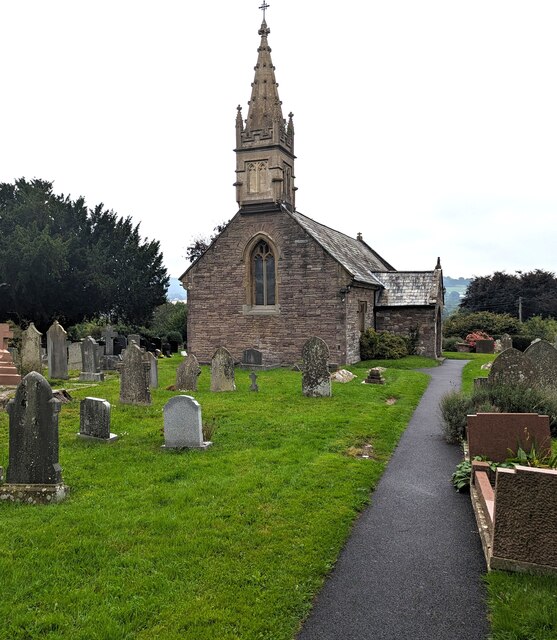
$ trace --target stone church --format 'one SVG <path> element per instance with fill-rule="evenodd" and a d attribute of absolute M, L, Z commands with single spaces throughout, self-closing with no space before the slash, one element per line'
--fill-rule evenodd
<path fill-rule="evenodd" d="M 433 271 L 400 272 L 364 242 L 360 234 L 355 240 L 296 211 L 294 136 L 293 114 L 284 119 L 268 40 L 269 30 L 264 18 L 259 33 L 261 39 L 246 121 L 239 106 L 236 119 L 236 194 L 239 210 L 202 256 L 193 263 L 180 278 L 188 294 L 188 351 L 196 355 L 200 362 L 209 362 L 218 347 L 224 345 L 239 362 L 245 350 L 254 349 L 262 352 L 262 366 L 288 365 L 299 361 L 303 344 L 310 337 L 319 335 L 329 346 L 331 363 L 348 364 L 358 362 L 360 333 L 369 327 L 405 335 L 418 334 L 418 352 L 434 358 L 441 354 L 441 314 L 443 303 L 443 279 L 439 259 Z"/>

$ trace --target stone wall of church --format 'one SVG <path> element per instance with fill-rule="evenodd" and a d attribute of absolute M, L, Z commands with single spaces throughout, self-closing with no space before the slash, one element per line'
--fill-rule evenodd
<path fill-rule="evenodd" d="M 346 336 L 347 352 L 346 363 L 351 364 L 360 361 L 360 341 L 361 329 L 366 329 L 374 326 L 374 308 L 375 290 L 358 286 L 351 289 L 346 299 Z M 365 302 L 366 308 L 362 324 L 362 320 L 360 316 L 360 304 Z"/>
<path fill-rule="evenodd" d="M 419 330 L 418 353 L 427 357 L 438 357 L 437 349 L 436 320 L 437 307 L 420 308 L 414 307 L 392 307 L 388 308 L 380 308 L 376 310 L 376 331 L 390 331 L 406 337 L 416 326 Z"/>
<path fill-rule="evenodd" d="M 225 346 L 239 362 L 245 349 L 254 348 L 263 352 L 263 365 L 292 364 L 301 360 L 301 350 L 305 341 L 312 336 L 319 336 L 328 344 L 331 354 L 330 361 L 339 364 L 357 361 L 352 344 L 348 356 L 346 333 L 344 322 L 345 306 L 339 291 L 350 282 L 350 277 L 342 267 L 285 212 L 238 214 L 208 250 L 183 278 L 188 292 L 188 350 L 197 356 L 200 362 L 209 362 L 218 346 Z M 262 312 L 260 308 L 250 306 L 250 280 L 248 243 L 259 233 L 265 234 L 277 251 L 278 308 Z"/>

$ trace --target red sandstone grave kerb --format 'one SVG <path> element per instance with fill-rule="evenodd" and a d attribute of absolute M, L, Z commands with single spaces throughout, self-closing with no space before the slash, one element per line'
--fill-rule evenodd
<path fill-rule="evenodd" d="M 557 556 L 555 552 L 557 535 L 555 524 L 557 485 L 557 470 L 517 466 L 513 469 L 497 468 L 495 491 L 491 486 L 488 475 L 489 463 L 474 461 L 472 465 L 472 474 L 470 494 L 488 570 L 497 569 L 542 574 L 557 574 Z M 533 539 L 532 526 L 536 531 L 542 531 L 543 535 L 539 536 L 533 548 L 526 548 L 523 541 Z M 540 500 L 537 489 L 544 495 L 553 499 Z M 540 502 L 543 506 L 536 509 L 531 508 Z M 499 521 L 497 509 L 499 495 Z"/>

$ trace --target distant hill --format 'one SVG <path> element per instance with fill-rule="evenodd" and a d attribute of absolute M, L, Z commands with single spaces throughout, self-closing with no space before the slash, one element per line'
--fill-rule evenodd
<path fill-rule="evenodd" d="M 186 300 L 187 298 L 186 291 L 182 288 L 180 280 L 176 278 L 170 278 L 170 282 L 169 287 L 167 293 L 167 297 L 169 301 L 180 300 Z"/>
<path fill-rule="evenodd" d="M 464 295 L 471 280 L 471 278 L 462 278 L 464 277 L 454 278 L 444 276 L 443 279 L 446 292 L 445 295 L 445 305 L 444 314 L 447 315 L 457 309 L 461 299 Z"/>

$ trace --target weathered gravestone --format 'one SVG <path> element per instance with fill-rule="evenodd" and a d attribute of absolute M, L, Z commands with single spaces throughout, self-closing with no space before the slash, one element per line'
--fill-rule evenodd
<path fill-rule="evenodd" d="M 329 350 L 325 342 L 321 339 L 317 337 L 311 337 L 304 345 L 302 349 L 302 391 L 305 396 L 314 397 L 327 397 L 332 395 L 331 381 L 328 366 Z"/>
<path fill-rule="evenodd" d="M 117 355 L 114 350 L 114 340 L 119 334 L 109 325 L 107 325 L 101 334 L 104 340 L 105 346 L 105 355 L 110 356 Z"/>
<path fill-rule="evenodd" d="M 501 345 L 501 350 L 503 351 L 507 349 L 512 348 L 513 344 L 512 343 L 512 338 L 508 333 L 504 333 L 506 334 L 501 335 L 500 339 Z"/>
<path fill-rule="evenodd" d="M 45 378 L 37 372 L 28 373 L 17 388 L 16 395 L 7 405 L 9 417 L 9 460 L 7 472 L 7 484 L 0 485 L 0 499 L 19 502 L 36 503 L 58 502 L 66 497 L 68 488 L 63 484 L 59 456 L 58 431 L 58 415 L 61 403 L 53 397 L 52 389 Z"/>
<path fill-rule="evenodd" d="M 262 352 L 256 349 L 251 348 L 243 351 L 242 364 L 243 366 L 250 367 L 254 366 L 258 367 L 262 366 Z"/>
<path fill-rule="evenodd" d="M 251 372 L 249 376 L 251 381 L 250 390 L 250 391 L 257 392 L 259 391 L 259 388 L 257 384 L 257 376 L 255 372 Z"/>
<path fill-rule="evenodd" d="M 494 353 L 495 345 L 495 341 L 492 339 L 480 339 L 475 342 L 475 349 L 476 353 L 489 354 Z"/>
<path fill-rule="evenodd" d="M 167 449 L 200 448 L 206 448 L 213 443 L 203 441 L 201 408 L 198 402 L 190 396 L 180 396 L 175 396 L 169 400 L 163 408 L 164 420 L 164 431 L 165 443 L 162 448 Z"/>
<path fill-rule="evenodd" d="M 536 372 L 534 364 L 530 358 L 520 351 L 514 348 L 510 348 L 499 354 L 493 363 L 488 379 L 490 384 L 512 385 L 523 384 L 532 384 L 536 378 Z"/>
<path fill-rule="evenodd" d="M 68 369 L 81 371 L 83 368 L 82 351 L 81 342 L 71 342 L 68 347 Z"/>
<path fill-rule="evenodd" d="M 194 354 L 188 354 L 184 360 L 180 364 L 177 370 L 176 379 L 176 390 L 184 390 L 197 391 L 197 386 L 198 378 L 201 373 L 201 369 L 197 359 Z"/>
<path fill-rule="evenodd" d="M 128 342 L 127 338 L 122 335 L 118 335 L 114 338 L 113 343 L 114 355 L 120 355 L 127 348 Z"/>
<path fill-rule="evenodd" d="M 21 375 L 24 376 L 33 371 L 38 373 L 42 373 L 41 340 L 41 333 L 36 329 L 35 324 L 31 322 L 28 328 L 22 333 L 21 352 Z"/>
<path fill-rule="evenodd" d="M 107 400 L 92 397 L 88 397 L 80 402 L 80 429 L 78 436 L 85 439 L 96 440 L 104 442 L 112 442 L 118 439 L 117 435 L 110 432 L 111 405 Z"/>
<path fill-rule="evenodd" d="M 0 385 L 18 385 L 21 381 L 21 377 L 18 373 L 16 368 L 13 362 L 12 355 L 8 349 L 8 340 L 14 336 L 7 323 L 2 323 L 0 326 Z"/>
<path fill-rule="evenodd" d="M 363 382 L 367 384 L 385 384 L 385 380 L 382 374 L 384 369 L 381 367 L 375 367 L 370 369 L 366 378 Z"/>
<path fill-rule="evenodd" d="M 211 391 L 215 392 L 232 391 L 236 391 L 235 380 L 234 361 L 231 355 L 227 349 L 223 347 L 219 347 L 213 356 L 211 364 Z"/>
<path fill-rule="evenodd" d="M 120 386 L 120 402 L 124 404 L 151 404 L 151 398 L 147 375 L 149 365 L 145 362 L 143 353 L 137 344 L 133 343 L 125 350 L 120 368 L 121 377 Z"/>
<path fill-rule="evenodd" d="M 47 337 L 48 373 L 50 378 L 57 379 L 68 379 L 67 335 L 63 327 L 56 320 L 48 330 Z"/>
<path fill-rule="evenodd" d="M 129 334 L 127 338 L 127 343 L 128 345 L 134 342 L 140 347 L 141 345 L 141 336 L 138 334 Z"/>
<path fill-rule="evenodd" d="M 524 354 L 530 358 L 534 365 L 536 373 L 536 382 L 542 386 L 553 387 L 557 387 L 557 349 L 551 344 L 543 339 L 533 343 L 525 350 Z"/>
<path fill-rule="evenodd" d="M 145 360 L 148 365 L 149 386 L 154 389 L 158 388 L 158 363 L 156 358 L 153 353 L 148 351 L 145 355 Z"/>
<path fill-rule="evenodd" d="M 104 375 L 100 369 L 100 360 L 98 346 L 95 340 L 91 336 L 87 336 L 81 343 L 81 349 L 83 369 L 80 373 L 79 380 L 82 381 L 104 381 Z"/>

